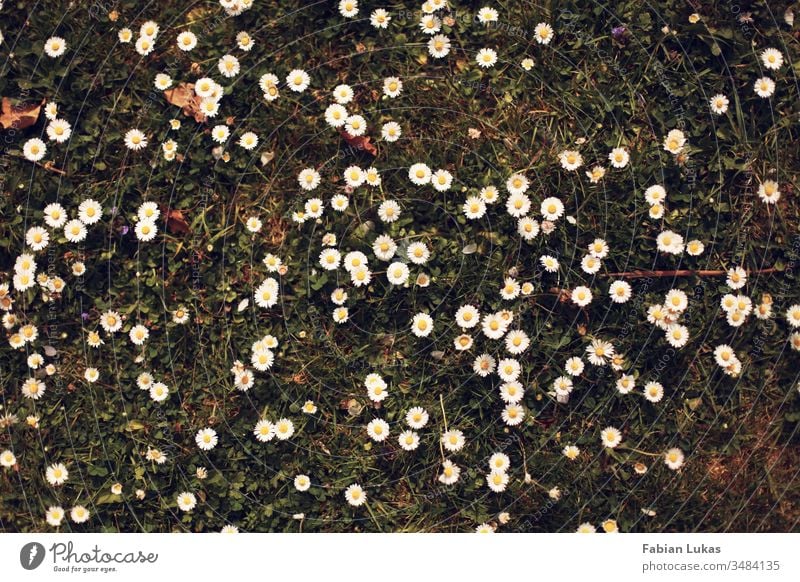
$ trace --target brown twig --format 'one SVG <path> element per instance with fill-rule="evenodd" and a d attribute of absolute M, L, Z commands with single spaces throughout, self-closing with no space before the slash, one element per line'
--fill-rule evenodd
<path fill-rule="evenodd" d="M 654 278 L 665 277 L 684 277 L 689 276 L 708 277 L 723 276 L 727 275 L 727 271 L 723 270 L 658 270 L 654 271 L 640 270 L 635 271 L 612 273 L 607 273 L 603 275 L 607 277 L 626 278 L 641 278 L 650 277 Z M 748 271 L 747 275 L 758 274 L 765 274 L 779 271 L 775 268 L 768 268 L 766 269 Z"/>
<path fill-rule="evenodd" d="M 36 165 L 41 167 L 46 170 L 51 171 L 60 175 L 66 175 L 66 171 L 63 170 L 55 166 L 49 161 L 43 164 L 39 162 L 34 162 Z"/>

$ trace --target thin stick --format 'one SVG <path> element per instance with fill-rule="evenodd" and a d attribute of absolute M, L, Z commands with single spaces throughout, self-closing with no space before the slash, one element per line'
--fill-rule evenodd
<path fill-rule="evenodd" d="M 629 278 L 642 278 L 649 277 L 653 278 L 666 277 L 685 277 L 690 276 L 707 277 L 726 276 L 728 271 L 722 270 L 660 270 L 652 271 L 638 270 L 640 271 L 623 272 L 602 274 L 606 277 Z M 766 269 L 748 271 L 747 275 L 758 274 L 765 274 L 779 271 L 775 268 L 768 268 Z"/>

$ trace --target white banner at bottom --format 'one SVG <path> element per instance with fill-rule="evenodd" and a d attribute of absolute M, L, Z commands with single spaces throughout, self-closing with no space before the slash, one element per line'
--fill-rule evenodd
<path fill-rule="evenodd" d="M 3 580 L 74 580 L 141 581 L 147 577 L 200 576 L 205 580 L 214 577 L 251 576 L 298 580 L 351 581 L 365 579 L 432 579 L 432 575 L 442 575 L 449 579 L 478 580 L 482 577 L 527 581 L 556 575 L 563 579 L 610 574 L 615 581 L 640 580 L 702 580 L 717 579 L 769 581 L 800 580 L 798 541 L 796 534 L 462 534 L 15 534 L 1 534 L 0 539 L 0 568 Z"/>

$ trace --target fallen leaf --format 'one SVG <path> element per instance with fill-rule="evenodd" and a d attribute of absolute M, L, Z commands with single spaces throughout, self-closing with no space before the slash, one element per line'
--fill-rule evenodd
<path fill-rule="evenodd" d="M 0 125 L 4 129 L 23 129 L 32 126 L 37 122 L 41 109 L 45 102 L 44 100 L 38 104 L 29 104 L 18 106 L 12 105 L 11 100 L 7 98 L 2 98 L 2 111 L 0 114 Z"/>
<path fill-rule="evenodd" d="M 189 226 L 184 217 L 182 211 L 173 209 L 167 213 L 167 230 L 173 234 L 181 235 L 189 232 L 190 230 Z"/>
<path fill-rule="evenodd" d="M 175 88 L 164 91 L 164 95 L 167 101 L 171 104 L 182 108 L 184 114 L 189 117 L 193 117 L 197 123 L 202 123 L 206 121 L 206 117 L 200 110 L 200 105 L 203 99 L 194 93 L 194 84 L 190 83 L 180 83 Z"/>
<path fill-rule="evenodd" d="M 377 156 L 378 152 L 377 147 L 371 143 L 369 136 L 353 136 L 345 131 L 341 131 L 342 138 L 353 148 L 360 151 L 362 150 L 367 152 L 373 156 Z"/>
<path fill-rule="evenodd" d="M 263 166 L 267 164 L 272 160 L 274 159 L 275 153 L 272 151 L 266 152 L 266 151 L 261 154 L 260 160 L 262 165 Z"/>

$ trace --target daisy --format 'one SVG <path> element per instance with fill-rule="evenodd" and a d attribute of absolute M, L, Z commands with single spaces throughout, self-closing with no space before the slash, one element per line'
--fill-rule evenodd
<path fill-rule="evenodd" d="M 631 298 L 632 294 L 631 286 L 626 281 L 614 281 L 609 288 L 609 295 L 612 302 L 620 304 L 625 303 Z"/>
<path fill-rule="evenodd" d="M 12 451 L 8 450 L 4 450 L 0 455 L 0 466 L 7 468 L 10 468 L 17 464 L 17 460 L 15 456 Z"/>
<path fill-rule="evenodd" d="M 26 244 L 34 251 L 40 251 L 47 247 L 49 243 L 49 235 L 48 231 L 41 227 L 31 227 L 26 234 Z"/>
<path fill-rule="evenodd" d="M 671 130 L 665 138 L 663 146 L 665 150 L 673 154 L 678 154 L 683 150 L 686 140 L 684 133 L 679 130 Z"/>
<path fill-rule="evenodd" d="M 135 48 L 138 54 L 145 56 L 149 55 L 154 49 L 154 43 L 152 38 L 145 36 L 140 36 L 137 40 L 135 44 Z"/>
<path fill-rule="evenodd" d="M 727 112 L 729 105 L 729 100 L 726 96 L 721 94 L 717 94 L 712 97 L 710 101 L 710 106 L 711 110 L 714 114 L 721 115 L 725 114 Z"/>
<path fill-rule="evenodd" d="M 99 203 L 91 199 L 86 199 L 78 206 L 78 218 L 85 224 L 90 225 L 99 221 L 102 217 L 103 209 Z"/>
<path fill-rule="evenodd" d="M 250 34 L 245 31 L 242 31 L 236 34 L 236 40 L 238 48 L 243 51 L 248 52 L 254 47 L 254 41 Z"/>
<path fill-rule="evenodd" d="M 432 14 L 428 14 L 421 17 L 419 25 L 423 33 L 431 35 L 438 33 L 441 29 L 441 20 Z"/>
<path fill-rule="evenodd" d="M 442 463 L 442 471 L 437 480 L 446 485 L 451 485 L 455 483 L 459 480 L 461 469 L 450 460 L 444 460 Z"/>
<path fill-rule="evenodd" d="M 565 365 L 565 369 L 568 374 L 572 376 L 579 376 L 583 373 L 585 366 L 583 360 L 579 357 L 571 357 L 566 361 Z"/>
<path fill-rule="evenodd" d="M 577 446 L 573 445 L 566 445 L 562 451 L 562 454 L 570 460 L 574 460 L 580 455 L 580 450 Z"/>
<path fill-rule="evenodd" d="M 298 474 L 294 479 L 293 484 L 297 491 L 304 492 L 310 488 L 311 484 L 310 478 L 306 475 L 302 474 Z"/>
<path fill-rule="evenodd" d="M 367 499 L 367 494 L 359 484 L 356 483 L 351 485 L 346 489 L 344 494 L 345 498 L 350 505 L 357 507 L 363 505 Z"/>
<path fill-rule="evenodd" d="M 761 200 L 768 204 L 775 204 L 780 198 L 781 194 L 778 183 L 772 180 L 766 180 L 759 185 L 758 195 Z"/>
<path fill-rule="evenodd" d="M 432 171 L 425 163 L 414 163 L 409 169 L 408 176 L 412 183 L 419 186 L 427 184 L 431 181 Z"/>
<path fill-rule="evenodd" d="M 451 429 L 441 435 L 441 442 L 445 449 L 452 452 L 456 452 L 463 448 L 465 442 L 465 438 L 462 431 Z"/>
<path fill-rule="evenodd" d="M 399 139 L 402 134 L 401 126 L 395 122 L 391 121 L 386 123 L 382 127 L 381 132 L 382 138 L 389 142 L 395 142 Z"/>
<path fill-rule="evenodd" d="M 433 331 L 433 320 L 427 313 L 417 313 L 412 320 L 411 329 L 413 334 L 418 337 L 426 337 Z"/>
<path fill-rule="evenodd" d="M 46 478 L 49 484 L 53 486 L 59 486 L 65 483 L 68 479 L 69 473 L 66 467 L 63 463 L 55 463 L 46 468 Z"/>
<path fill-rule="evenodd" d="M 585 523 L 580 524 L 575 533 L 586 534 L 592 534 L 597 532 L 595 526 L 588 522 L 583 522 Z"/>
<path fill-rule="evenodd" d="M 259 442 L 269 442 L 275 437 L 275 428 L 273 424 L 267 420 L 262 419 L 257 422 L 253 430 L 253 434 Z"/>
<path fill-rule="evenodd" d="M 300 93 L 304 91 L 310 85 L 310 77 L 304 70 L 296 69 L 290 72 L 286 79 L 286 82 L 290 90 Z"/>
<path fill-rule="evenodd" d="M 506 209 L 509 215 L 513 217 L 518 218 L 525 216 L 530 211 L 531 201 L 527 195 L 523 193 L 517 193 L 509 196 L 506 203 Z"/>
<path fill-rule="evenodd" d="M 777 70 L 781 68 L 783 64 L 783 56 L 777 49 L 771 48 L 766 48 L 760 55 L 762 63 L 766 69 Z"/>
<path fill-rule="evenodd" d="M 125 44 L 130 43 L 133 37 L 133 33 L 131 29 L 126 27 L 121 29 L 118 33 L 118 38 L 119 42 Z"/>
<path fill-rule="evenodd" d="M 49 525 L 56 527 L 60 526 L 61 523 L 64 518 L 65 514 L 63 508 L 59 506 L 49 506 L 46 512 L 46 520 Z"/>
<path fill-rule="evenodd" d="M 335 270 L 341 265 L 341 254 L 335 249 L 328 248 L 321 252 L 319 258 L 319 262 L 322 267 L 327 270 Z"/>
<path fill-rule="evenodd" d="M 572 291 L 571 296 L 572 301 L 581 307 L 585 307 L 591 303 L 593 297 L 590 289 L 584 286 L 578 286 Z"/>
<path fill-rule="evenodd" d="M 79 220 L 71 220 L 66 224 L 64 226 L 64 237 L 70 242 L 80 242 L 86 238 L 87 233 L 86 226 Z"/>
<path fill-rule="evenodd" d="M 420 439 L 419 435 L 415 432 L 410 430 L 406 430 L 399 435 L 398 440 L 399 445 L 406 451 L 411 451 L 417 449 L 419 445 Z"/>
<path fill-rule="evenodd" d="M 540 210 L 543 216 L 546 220 L 553 221 L 558 220 L 564 213 L 564 205 L 558 198 L 550 197 L 543 200 L 541 204 Z"/>
<path fill-rule="evenodd" d="M 454 346 L 457 351 L 465 351 L 471 349 L 474 342 L 473 337 L 467 334 L 463 334 L 458 336 L 454 340 Z"/>
<path fill-rule="evenodd" d="M 216 142 L 221 144 L 226 142 L 230 136 L 230 132 L 229 128 L 225 125 L 217 125 L 211 130 L 211 134 L 212 140 Z"/>
<path fill-rule="evenodd" d="M 421 407 L 414 407 L 409 410 L 406 415 L 405 418 L 406 423 L 413 429 L 421 429 L 425 427 L 429 419 L 429 416 L 426 410 Z"/>
<path fill-rule="evenodd" d="M 747 272 L 741 267 L 736 267 L 728 270 L 727 275 L 726 284 L 732 289 L 739 289 L 745 286 L 747 279 Z"/>
<path fill-rule="evenodd" d="M 99 378 L 99 372 L 95 367 L 90 367 L 85 370 L 84 377 L 88 382 L 92 383 L 96 382 Z"/>
<path fill-rule="evenodd" d="M 626 149 L 621 147 L 613 149 L 608 156 L 611 164 L 615 168 L 624 168 L 628 164 L 629 160 L 629 155 Z"/>
<path fill-rule="evenodd" d="M 446 35 L 438 34 L 430 38 L 427 45 L 429 54 L 434 58 L 437 59 L 443 58 L 449 54 L 451 45 L 449 38 Z"/>
<path fill-rule="evenodd" d="M 257 146 L 259 142 L 259 138 L 255 133 L 251 132 L 247 132 L 242 134 L 239 140 L 238 144 L 246 150 L 252 150 Z"/>
<path fill-rule="evenodd" d="M 408 258 L 412 263 L 420 265 L 425 264 L 430 257 L 430 251 L 425 243 L 420 242 L 416 242 L 409 245 L 406 253 Z"/>
<path fill-rule="evenodd" d="M 601 433 L 601 441 L 604 446 L 608 448 L 614 448 L 618 446 L 622 441 L 622 434 L 617 428 L 613 427 L 606 427 Z"/>
<path fill-rule="evenodd" d="M 589 179 L 591 183 L 596 184 L 605 177 L 606 169 L 602 166 L 593 166 L 593 168 L 585 173 Z"/>
<path fill-rule="evenodd" d="M 176 500 L 178 507 L 181 511 L 188 512 L 192 510 L 196 507 L 197 503 L 196 497 L 193 493 L 189 492 L 183 492 L 178 495 Z"/>
<path fill-rule="evenodd" d="M 37 162 L 41 160 L 45 157 L 47 150 L 46 144 L 40 138 L 33 138 L 26 141 L 23 146 L 23 154 L 26 159 L 33 162 Z"/>
<path fill-rule="evenodd" d="M 325 121 L 332 127 L 337 128 L 343 126 L 346 122 L 348 116 L 348 112 L 344 106 L 337 103 L 335 103 L 328 106 L 325 111 Z"/>
<path fill-rule="evenodd" d="M 501 297 L 506 300 L 511 300 L 519 296 L 520 290 L 520 284 L 514 279 L 510 277 L 507 277 L 504 282 L 504 286 L 500 290 Z"/>
<path fill-rule="evenodd" d="M 581 265 L 581 269 L 588 274 L 594 274 L 598 272 L 602 266 L 602 261 L 596 257 L 591 255 L 587 255 L 582 258 Z"/>
<path fill-rule="evenodd" d="M 514 355 L 522 354 L 530 345 L 530 340 L 527 334 L 521 330 L 514 330 L 507 333 L 505 340 L 506 351 Z"/>
<path fill-rule="evenodd" d="M 366 175 L 364 171 L 358 166 L 349 166 L 344 172 L 344 178 L 348 186 L 352 188 L 356 188 L 364 183 L 366 179 Z"/>
<path fill-rule="evenodd" d="M 509 481 L 509 477 L 507 473 L 503 471 L 496 471 L 492 470 L 486 477 L 488 487 L 495 492 L 504 492 Z"/>
<path fill-rule="evenodd" d="M 785 315 L 787 322 L 791 327 L 796 328 L 800 327 L 800 304 L 795 304 L 788 308 Z"/>
<path fill-rule="evenodd" d="M 606 365 L 608 359 L 612 358 L 615 353 L 615 349 L 611 343 L 598 339 L 594 339 L 586 349 L 590 363 L 597 366 L 602 366 Z"/>
<path fill-rule="evenodd" d="M 52 58 L 57 58 L 64 54 L 67 48 L 67 42 L 61 37 L 54 36 L 45 41 L 44 50 L 47 55 Z"/>
<path fill-rule="evenodd" d="M 104 330 L 109 333 L 114 333 L 121 329 L 123 322 L 119 313 L 115 311 L 106 311 L 101 316 L 100 323 Z"/>
<path fill-rule="evenodd" d="M 397 245 L 391 237 L 387 235 L 381 235 L 373 242 L 372 249 L 378 259 L 388 261 L 394 257 L 397 249 Z"/>
<path fill-rule="evenodd" d="M 388 25 L 391 20 L 391 17 L 387 11 L 383 9 L 376 9 L 371 13 L 370 18 L 370 24 L 375 28 L 382 29 L 386 29 Z"/>
<path fill-rule="evenodd" d="M 346 118 L 345 125 L 345 132 L 351 136 L 356 137 L 364 135 L 367 130 L 367 124 L 365 119 L 360 115 L 351 115 Z"/>
<path fill-rule="evenodd" d="M 754 87 L 755 91 L 759 97 L 766 98 L 772 96 L 775 90 L 775 84 L 773 80 L 768 77 L 763 77 L 756 80 Z"/>
<path fill-rule="evenodd" d="M 672 470 L 677 470 L 681 468 L 684 462 L 685 457 L 683 451 L 678 448 L 671 448 L 665 453 L 664 458 L 665 464 Z"/>
<path fill-rule="evenodd" d="M 495 50 L 488 48 L 483 48 L 478 51 L 476 57 L 476 61 L 479 67 L 484 68 L 488 68 L 492 67 L 496 64 L 497 60 L 497 54 Z"/>
<path fill-rule="evenodd" d="M 176 39 L 177 45 L 179 49 L 186 52 L 190 51 L 196 47 L 198 41 L 197 37 L 193 32 L 189 31 L 184 31 L 179 34 Z"/>
<path fill-rule="evenodd" d="M 46 130 L 49 139 L 58 143 L 62 143 L 68 140 L 71 134 L 71 126 L 66 120 L 60 119 L 55 119 L 49 123 Z"/>
<path fill-rule="evenodd" d="M 395 285 L 404 285 L 408 280 L 410 272 L 406 264 L 399 262 L 393 262 L 387 269 L 387 278 L 389 282 Z"/>
<path fill-rule="evenodd" d="M 67 215 L 65 209 L 59 203 L 51 203 L 46 206 L 43 211 L 44 215 L 44 220 L 47 225 L 52 228 L 59 228 L 64 225 L 67 219 Z"/>
<path fill-rule="evenodd" d="M 304 404 L 302 408 L 302 411 L 307 414 L 314 414 L 316 413 L 318 409 L 314 402 L 310 400 L 307 400 Z"/>
<path fill-rule="evenodd" d="M 660 233 L 657 237 L 656 241 L 658 250 L 665 253 L 678 255 L 682 253 L 684 248 L 683 236 L 669 230 L 667 230 Z"/>
<path fill-rule="evenodd" d="M 701 241 L 697 240 L 691 240 L 686 245 L 686 250 L 689 255 L 694 256 L 698 256 L 702 254 L 704 250 L 704 245 Z"/>
<path fill-rule="evenodd" d="M 294 434 L 295 430 L 294 426 L 291 420 L 284 418 L 280 418 L 275 424 L 275 436 L 280 440 L 287 440 Z"/>
<path fill-rule="evenodd" d="M 373 187 L 381 185 L 381 176 L 377 169 L 378 168 L 367 168 L 364 174 L 364 179 L 368 185 Z"/>
<path fill-rule="evenodd" d="M 570 172 L 576 170 L 583 164 L 583 158 L 579 152 L 572 150 L 565 150 L 559 154 L 559 159 L 562 167 Z"/>
<path fill-rule="evenodd" d="M 519 424 L 524 420 L 525 414 L 524 408 L 518 404 L 508 404 L 504 409 L 501 416 L 503 421 L 509 426 L 515 426 Z"/>
<path fill-rule="evenodd" d="M 529 241 L 534 240 L 540 231 L 539 223 L 535 219 L 528 217 L 523 217 L 518 220 L 517 227 L 517 231 L 524 240 Z"/>
<path fill-rule="evenodd" d="M 644 389 L 644 394 L 646 399 L 651 402 L 656 403 L 660 401 L 663 397 L 664 393 L 664 388 L 659 382 L 652 381 L 645 384 Z"/>
<path fill-rule="evenodd" d="M 496 365 L 495 359 L 490 354 L 483 354 L 478 356 L 477 356 L 473 363 L 473 369 L 474 373 L 481 377 L 485 377 L 494 372 Z"/>
<path fill-rule="evenodd" d="M 535 26 L 534 32 L 534 36 L 537 42 L 540 44 L 546 45 L 550 43 L 554 36 L 553 28 L 549 24 L 545 23 L 540 23 Z"/>
<path fill-rule="evenodd" d="M 395 77 L 389 77 L 384 79 L 383 90 L 384 94 L 388 97 L 393 98 L 399 96 L 402 91 L 403 87 L 403 83 L 399 78 Z"/>
<path fill-rule="evenodd" d="M 137 129 L 132 129 L 125 133 L 124 143 L 129 150 L 137 151 L 142 149 L 148 145 L 148 140 L 144 133 Z"/>
<path fill-rule="evenodd" d="M 631 392 L 635 387 L 635 380 L 633 376 L 627 374 L 623 374 L 616 382 L 616 388 L 620 394 L 627 394 Z"/>
<path fill-rule="evenodd" d="M 378 216 L 383 222 L 390 223 L 395 222 L 400 216 L 400 205 L 393 200 L 385 200 L 378 208 Z"/>
<path fill-rule="evenodd" d="M 431 183 L 436 190 L 441 192 L 446 191 L 451 187 L 453 180 L 451 173 L 443 169 L 439 169 L 431 175 Z"/>
<path fill-rule="evenodd" d="M 542 255 L 539 260 L 546 272 L 553 273 L 557 272 L 559 268 L 559 264 L 558 260 L 554 257 L 547 255 Z"/>
<path fill-rule="evenodd" d="M 216 431 L 211 428 L 199 429 L 195 436 L 195 442 L 200 449 L 206 451 L 212 450 L 218 444 L 218 437 Z"/>
<path fill-rule="evenodd" d="M 347 18 L 351 18 L 355 17 L 358 13 L 358 2 L 355 0 L 341 0 L 338 7 L 339 11 L 342 16 Z"/>
<path fill-rule="evenodd" d="M 339 212 L 344 212 L 348 208 L 349 204 L 349 199 L 344 195 L 340 194 L 332 197 L 330 203 L 333 210 Z"/>

